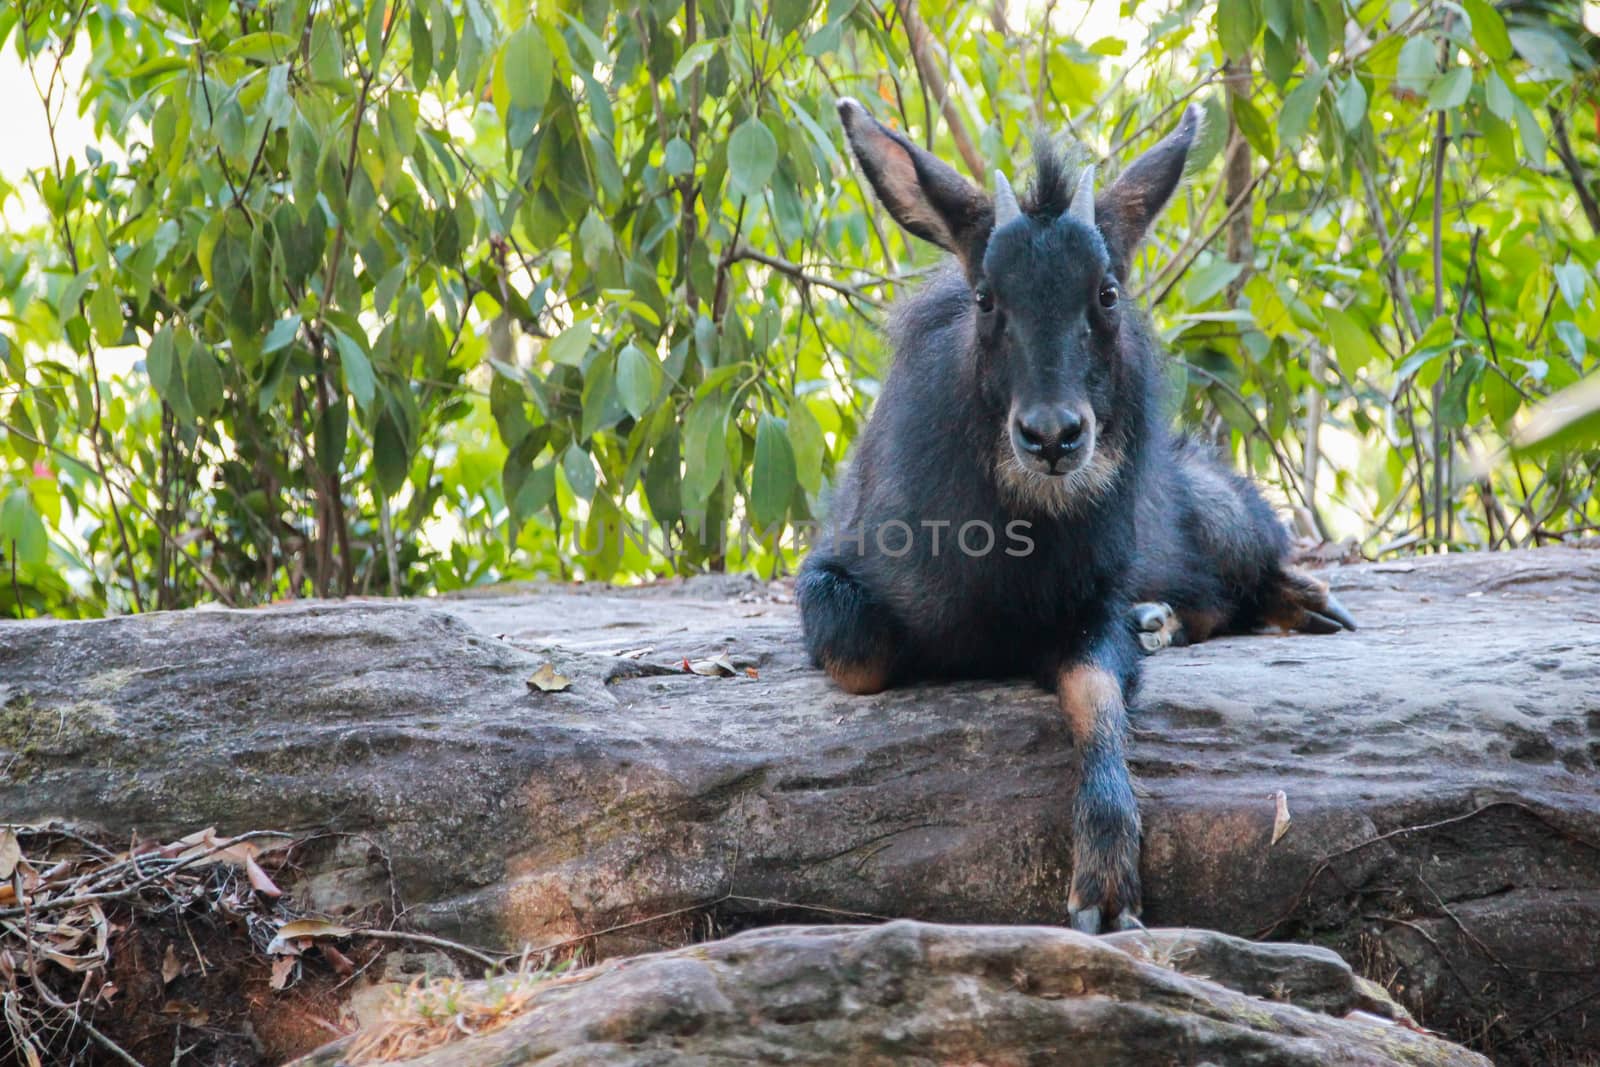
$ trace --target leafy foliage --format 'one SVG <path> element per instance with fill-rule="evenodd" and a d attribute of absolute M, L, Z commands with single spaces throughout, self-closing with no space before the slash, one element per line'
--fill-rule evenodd
<path fill-rule="evenodd" d="M 882 373 L 881 307 L 934 260 L 881 218 L 842 152 L 832 101 L 850 93 L 975 175 L 1022 158 L 1034 126 L 1070 132 L 1114 167 L 1160 135 L 1191 97 L 1210 119 L 1187 187 L 1142 258 L 1136 277 L 1175 356 L 1182 416 L 1282 490 L 1309 534 L 1352 535 L 1367 549 L 1525 544 L 1594 525 L 1596 455 L 1572 450 L 1530 459 L 1504 446 L 1526 406 L 1594 368 L 1596 243 L 1590 126 L 1568 121 L 1593 105 L 1593 64 L 1575 27 L 1532 5 L 1342 0 L 1174 0 L 1142 6 L 1090 40 L 1058 12 L 880 0 L 664 0 L 617 9 L 587 0 L 388 0 L 230 4 L 220 0 L 25 0 L 0 12 L 0 41 L 34 76 L 46 115 L 78 101 L 94 115 L 100 142 L 0 191 L 40 207 L 44 222 L 0 236 L 0 552 L 0 609 L 70 614 L 364 591 L 418 593 L 538 574 L 605 578 L 787 563 L 857 433 Z M 88 53 L 80 85 L 64 75 L 73 50 Z"/>

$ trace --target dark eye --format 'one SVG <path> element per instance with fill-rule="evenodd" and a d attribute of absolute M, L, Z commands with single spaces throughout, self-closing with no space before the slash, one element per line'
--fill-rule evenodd
<path fill-rule="evenodd" d="M 1098 300 L 1101 307 L 1108 310 L 1113 308 L 1117 305 L 1119 297 L 1118 291 L 1115 285 L 1108 282 L 1099 287 Z"/>
<path fill-rule="evenodd" d="M 995 306 L 993 295 L 986 285 L 977 289 L 975 293 L 975 298 L 978 309 L 983 313 L 987 314 L 993 311 Z"/>

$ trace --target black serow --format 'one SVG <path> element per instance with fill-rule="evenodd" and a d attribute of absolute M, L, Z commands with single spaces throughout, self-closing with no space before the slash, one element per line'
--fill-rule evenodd
<path fill-rule="evenodd" d="M 1321 633 L 1355 625 L 1322 583 L 1287 566 L 1287 535 L 1252 483 L 1214 464 L 1197 445 L 1169 431 L 1162 409 L 1160 355 L 1146 320 L 1123 296 L 1131 255 L 1180 179 L 1199 118 L 1191 106 L 1174 132 L 1134 163 L 1097 199 L 1088 167 L 1072 182 L 1058 150 L 1038 150 L 1034 187 L 1020 205 L 1002 174 L 993 199 L 847 98 L 838 107 L 854 152 L 882 203 L 905 229 L 953 253 L 957 262 L 897 306 L 892 321 L 894 364 L 833 504 L 830 528 L 801 568 L 798 595 L 809 653 L 844 690 L 862 694 L 925 678 L 1031 676 L 1057 693 L 1083 767 L 1072 816 L 1074 849 L 1069 918 L 1081 930 L 1134 925 L 1139 909 L 1139 819 L 1124 752 L 1125 708 L 1137 682 L 1140 650 L 1268 625 Z"/>

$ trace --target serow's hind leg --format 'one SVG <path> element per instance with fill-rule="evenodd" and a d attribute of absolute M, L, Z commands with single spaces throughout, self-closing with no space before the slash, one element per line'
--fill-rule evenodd
<path fill-rule="evenodd" d="M 1128 612 L 1128 621 L 1144 654 L 1152 654 L 1166 647 L 1185 644 L 1183 627 L 1177 613 L 1167 603 L 1155 601 L 1137 603 Z"/>
<path fill-rule="evenodd" d="M 1317 634 L 1329 634 L 1344 630 L 1355 631 L 1357 627 L 1354 619 L 1333 594 L 1326 583 L 1298 569 L 1285 567 L 1271 582 L 1263 600 L 1262 616 L 1265 621 L 1282 629 Z"/>
<path fill-rule="evenodd" d="M 893 683 L 902 640 L 900 628 L 890 612 L 842 568 L 828 564 L 813 565 L 809 560 L 797 581 L 797 595 L 807 647 L 814 664 L 824 669 L 843 690 L 858 695 L 878 693 Z"/>

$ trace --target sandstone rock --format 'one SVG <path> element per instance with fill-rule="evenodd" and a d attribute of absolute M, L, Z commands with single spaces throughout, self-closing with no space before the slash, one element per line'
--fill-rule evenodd
<path fill-rule="evenodd" d="M 0 819 L 29 822 L 62 817 L 116 833 L 180 834 L 204 826 L 338 831 L 310 855 L 302 894 L 327 911 L 389 898 L 390 872 L 411 923 L 479 944 L 552 944 L 579 937 L 601 957 L 680 945 L 710 929 L 902 916 L 959 923 L 1058 923 L 1066 891 L 1072 752 L 1050 698 L 1019 683 L 921 686 L 863 698 L 842 695 L 803 662 L 793 607 L 755 581 L 724 578 L 633 590 L 548 587 L 425 602 L 308 603 L 255 611 L 197 611 L 98 621 L 0 623 Z M 1342 568 L 1329 577 L 1363 625 L 1355 635 L 1235 637 L 1152 657 L 1130 748 L 1142 792 L 1146 921 L 1324 942 L 1394 986 L 1425 1025 L 1477 1040 L 1507 1061 L 1550 1062 L 1550 1052 L 1600 1043 L 1600 808 L 1600 551 L 1556 549 Z M 574 683 L 565 693 L 531 690 L 525 680 L 546 661 Z M 725 655 L 734 677 L 685 674 L 681 662 Z M 1285 792 L 1293 822 L 1274 845 L 1275 792 Z"/>
<path fill-rule="evenodd" d="M 1489 1064 L 1482 1057 L 1405 1025 L 1357 1010 L 1342 1017 L 1322 1013 L 1338 985 L 1350 1006 L 1362 999 L 1353 975 L 1332 954 L 1293 946 L 1260 946 L 1201 931 L 1162 931 L 1097 939 L 1059 928 L 932 925 L 903 920 L 884 925 L 768 928 L 699 946 L 607 964 L 536 994 L 526 1013 L 500 1028 L 405 1061 L 411 1067 L 505 1067 L 520 1064 L 625 1066 L 677 1063 L 722 1063 L 818 1065 L 1087 1064 L 1103 1067 L 1216 1064 L 1303 1067 Z M 1280 975 L 1275 1001 L 1245 994 L 1232 986 L 1255 983 L 1265 972 Z M 297 1062 L 296 1067 L 338 1067 L 346 1040 Z M 1124 951 L 1142 937 L 1152 942 L 1150 958 L 1172 960 L 1168 967 Z M 1191 977 L 1184 961 L 1204 961 L 1207 976 Z"/>

